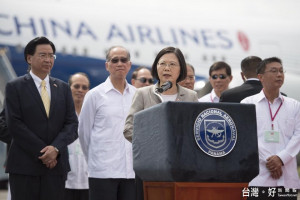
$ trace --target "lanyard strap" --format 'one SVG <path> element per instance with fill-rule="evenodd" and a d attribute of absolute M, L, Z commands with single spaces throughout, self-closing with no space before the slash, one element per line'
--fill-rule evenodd
<path fill-rule="evenodd" d="M 268 98 L 267 100 L 269 108 L 271 120 L 272 126 L 272 130 L 274 130 L 274 126 L 273 122 L 279 111 L 282 105 L 284 100 L 282 96 L 282 100 L 281 103 L 278 108 L 273 117 L 272 112 L 270 104 Z"/>

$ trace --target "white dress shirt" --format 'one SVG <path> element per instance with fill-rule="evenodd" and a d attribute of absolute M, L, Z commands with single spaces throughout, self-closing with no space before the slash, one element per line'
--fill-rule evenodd
<path fill-rule="evenodd" d="M 160 94 L 161 98 L 162 98 L 163 102 L 172 101 L 176 101 L 176 100 L 178 93 L 177 93 L 173 95 L 166 95 Z"/>
<path fill-rule="evenodd" d="M 297 167 L 296 156 L 300 149 L 300 103 L 292 98 L 282 96 L 281 94 L 271 103 L 269 108 L 268 102 L 263 91 L 259 92 L 261 93 L 245 98 L 240 102 L 243 103 L 255 104 L 256 106 L 257 131 L 259 154 L 259 169 L 260 167 L 259 175 L 252 180 L 249 184 L 249 186 L 262 186 L 266 187 L 271 186 L 283 186 L 287 188 L 300 188 L 300 182 L 297 171 Z M 283 175 L 277 180 L 272 178 L 266 166 L 266 159 L 273 155 L 278 155 L 284 164 L 282 167 Z M 270 110 L 271 109 L 273 118 L 277 110 L 279 110 L 273 122 L 274 130 L 279 132 L 279 142 L 265 142 L 265 135 L 267 131 L 272 129 L 272 124 Z M 282 106 L 280 107 L 281 102 Z"/>
<path fill-rule="evenodd" d="M 86 161 L 78 138 L 74 141 L 74 142 L 69 145 L 68 144 L 69 160 L 71 171 L 68 172 L 67 179 L 65 183 L 65 188 L 72 189 L 89 189 L 88 180 L 88 170 Z"/>
<path fill-rule="evenodd" d="M 41 94 L 41 84 L 42 80 L 31 71 L 29 72 L 34 81 L 35 84 L 40 94 Z M 51 92 L 49 80 L 49 75 L 47 75 L 44 80 L 45 80 L 46 84 L 46 89 L 48 93 L 50 100 L 51 102 Z"/>
<path fill-rule="evenodd" d="M 216 94 L 213 88 L 211 92 L 212 93 L 209 93 L 202 97 L 197 100 L 200 102 L 208 102 L 217 103 L 219 102 L 219 98 Z"/>
<path fill-rule="evenodd" d="M 132 144 L 126 140 L 123 134 L 124 124 L 130 108 L 136 88 L 126 82 L 126 86 L 123 94 L 114 88 L 109 77 L 108 77 L 105 82 L 90 90 L 85 96 L 79 120 L 79 137 L 83 152 L 87 161 L 89 177 L 98 178 L 134 178 L 135 176 L 133 169 L 132 150 Z"/>

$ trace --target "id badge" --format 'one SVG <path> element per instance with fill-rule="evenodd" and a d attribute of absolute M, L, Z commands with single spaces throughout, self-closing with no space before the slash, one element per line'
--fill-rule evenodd
<path fill-rule="evenodd" d="M 264 136 L 265 142 L 270 143 L 279 143 L 279 132 L 275 130 L 267 130 L 266 132 L 265 130 L 265 134 Z"/>

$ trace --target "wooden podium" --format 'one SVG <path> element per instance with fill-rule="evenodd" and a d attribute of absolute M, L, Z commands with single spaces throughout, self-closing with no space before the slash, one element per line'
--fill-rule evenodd
<path fill-rule="evenodd" d="M 188 182 L 144 182 L 144 200 L 246 200 L 248 197 L 242 197 L 242 190 L 248 187 L 248 183 L 210 183 Z"/>

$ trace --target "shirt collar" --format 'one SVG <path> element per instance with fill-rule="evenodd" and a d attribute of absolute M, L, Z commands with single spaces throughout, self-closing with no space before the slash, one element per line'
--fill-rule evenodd
<path fill-rule="evenodd" d="M 214 88 L 211 93 L 211 97 L 214 103 L 215 102 L 219 102 L 219 98 L 216 94 L 214 90 Z"/>
<path fill-rule="evenodd" d="M 42 80 L 43 79 L 41 79 L 37 76 L 30 70 L 30 72 L 29 72 L 35 83 L 38 87 L 40 87 Z M 49 75 L 47 75 L 44 80 L 46 81 L 46 87 L 49 87 L 50 83 L 49 85 Z"/>
<path fill-rule="evenodd" d="M 252 80 L 259 81 L 259 79 L 257 78 L 248 78 L 250 79 L 246 79 L 246 81 L 251 81 Z"/>
<path fill-rule="evenodd" d="M 115 90 L 117 91 L 114 87 L 110 79 L 110 77 L 107 77 L 106 81 L 104 82 L 105 86 L 105 93 L 109 92 L 111 90 Z M 128 84 L 129 85 L 126 79 L 125 80 L 125 86 L 124 93 L 127 92 L 129 92 L 129 88 Z"/>
<path fill-rule="evenodd" d="M 261 90 L 261 91 L 258 95 L 258 102 L 264 100 L 264 98 L 267 102 L 268 100 L 265 95 L 263 90 Z M 274 102 L 277 101 L 278 101 L 282 102 L 283 100 L 283 96 L 279 91 L 279 95 L 275 100 L 274 98 Z"/>

